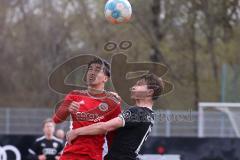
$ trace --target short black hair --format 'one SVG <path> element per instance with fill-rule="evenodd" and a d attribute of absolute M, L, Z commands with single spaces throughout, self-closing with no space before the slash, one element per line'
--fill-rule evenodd
<path fill-rule="evenodd" d="M 162 93 L 164 88 L 164 84 L 162 79 L 159 77 L 153 74 L 147 74 L 143 76 L 142 75 L 142 79 L 144 79 L 146 81 L 148 89 L 153 89 L 154 92 L 152 96 L 152 100 L 154 100 L 158 99 L 158 98 Z"/>
<path fill-rule="evenodd" d="M 93 60 L 88 63 L 88 68 L 93 64 L 99 64 L 103 67 L 103 71 L 106 76 L 110 77 L 110 64 L 106 61 L 102 59 L 98 58 L 94 58 Z"/>

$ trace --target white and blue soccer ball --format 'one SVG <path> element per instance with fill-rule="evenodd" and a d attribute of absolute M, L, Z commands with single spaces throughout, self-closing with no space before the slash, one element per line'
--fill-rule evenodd
<path fill-rule="evenodd" d="M 132 9 L 131 5 L 128 0 L 108 0 L 108 1 L 105 6 L 105 16 L 108 21 L 113 24 L 118 24 L 128 22 L 131 18 L 132 13 Z"/>

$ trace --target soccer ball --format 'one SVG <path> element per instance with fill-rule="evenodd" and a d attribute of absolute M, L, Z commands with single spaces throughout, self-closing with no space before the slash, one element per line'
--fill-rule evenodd
<path fill-rule="evenodd" d="M 105 16 L 108 21 L 113 24 L 118 24 L 122 23 L 127 22 L 130 20 L 132 13 L 132 9 L 131 5 L 128 0 L 108 0 L 108 1 L 105 6 Z"/>

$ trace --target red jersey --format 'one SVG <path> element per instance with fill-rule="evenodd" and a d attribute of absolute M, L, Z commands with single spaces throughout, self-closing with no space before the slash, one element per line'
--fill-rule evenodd
<path fill-rule="evenodd" d="M 63 102 L 58 109 L 53 117 L 54 123 L 59 123 L 67 119 L 70 114 L 72 118 L 72 128 L 74 129 L 90 125 L 95 123 L 108 121 L 118 116 L 121 112 L 120 101 L 112 94 L 108 92 L 92 96 L 88 92 L 87 90 L 83 90 L 79 91 L 73 91 L 68 94 Z M 70 144 L 66 144 L 61 157 L 60 160 L 102 160 L 103 156 L 103 147 L 105 140 L 105 135 L 97 135 L 93 136 L 79 136 L 74 140 L 73 140 L 71 146 Z M 69 113 L 68 108 L 72 101 L 79 102 L 79 108 L 78 112 L 74 113 Z M 106 137 L 109 145 L 111 143 L 113 136 L 113 132 L 109 132 Z"/>

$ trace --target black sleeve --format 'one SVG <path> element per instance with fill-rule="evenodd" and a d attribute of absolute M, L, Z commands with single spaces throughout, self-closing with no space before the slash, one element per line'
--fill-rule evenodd
<path fill-rule="evenodd" d="M 59 141 L 59 145 L 57 151 L 58 152 L 57 155 L 60 155 L 62 151 L 64 146 L 63 145 L 64 142 L 60 143 Z"/>
<path fill-rule="evenodd" d="M 30 160 L 38 160 L 39 144 L 38 142 L 34 142 L 34 143 L 31 148 L 28 149 L 28 154 L 27 159 Z"/>
<path fill-rule="evenodd" d="M 122 113 L 118 116 L 123 119 L 123 127 L 127 127 L 134 126 L 136 123 L 137 122 L 139 121 L 139 117 L 138 110 L 135 108 L 131 108 L 129 109 L 128 109 L 122 112 Z"/>

